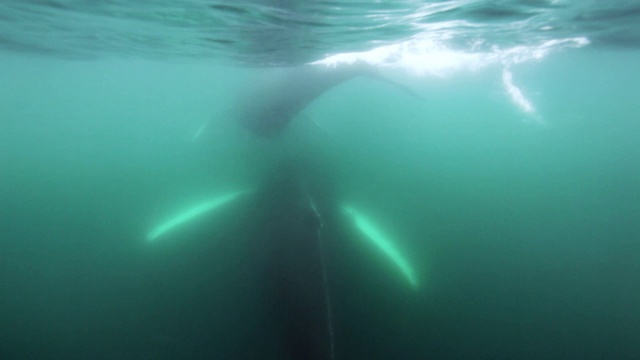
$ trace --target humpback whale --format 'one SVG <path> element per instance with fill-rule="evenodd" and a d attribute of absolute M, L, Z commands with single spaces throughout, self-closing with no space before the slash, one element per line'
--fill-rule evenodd
<path fill-rule="evenodd" d="M 155 244 L 157 239 L 171 235 L 173 230 L 207 214 L 215 213 L 228 204 L 242 197 L 248 214 L 247 223 L 251 248 L 253 248 L 252 264 L 246 264 L 255 275 L 259 289 L 256 294 L 263 306 L 268 319 L 267 328 L 273 331 L 283 359 L 300 360 L 328 360 L 336 358 L 331 292 L 327 266 L 325 249 L 332 249 L 338 240 L 349 237 L 342 225 L 351 223 L 360 235 L 389 259 L 406 279 L 413 289 L 418 289 L 418 280 L 408 261 L 394 244 L 376 224 L 359 209 L 339 203 L 329 177 L 331 173 L 317 163 L 297 158 L 281 162 L 266 178 L 261 187 L 248 191 L 235 191 L 202 201 L 153 228 L 147 237 L 149 244 Z"/>
<path fill-rule="evenodd" d="M 337 217 L 350 220 L 369 243 L 374 245 L 394 263 L 415 290 L 418 286 L 418 281 L 408 262 L 385 234 L 367 217 L 350 205 L 340 205 L 330 188 L 331 182 L 326 179 L 331 172 L 301 159 L 287 159 L 276 166 L 258 189 L 235 191 L 201 201 L 155 227 L 147 234 L 147 241 L 151 243 L 169 234 L 175 229 L 250 194 L 251 212 L 249 228 L 255 229 L 250 237 L 254 247 L 262 252 L 256 274 L 260 279 L 262 289 L 258 296 L 264 303 L 276 333 L 275 337 L 284 359 L 299 360 L 327 360 L 335 358 L 335 347 L 330 290 L 325 259 L 325 228 L 332 232 L 341 221 Z M 252 84 L 252 88 L 237 98 L 233 109 L 234 119 L 258 136 L 267 137 L 281 133 L 296 115 L 322 94 L 337 85 L 361 75 L 379 77 L 365 65 L 354 65 L 336 68 L 328 68 L 310 65 L 274 71 L 269 77 Z M 412 91 L 396 83 L 390 82 L 414 95 Z"/>

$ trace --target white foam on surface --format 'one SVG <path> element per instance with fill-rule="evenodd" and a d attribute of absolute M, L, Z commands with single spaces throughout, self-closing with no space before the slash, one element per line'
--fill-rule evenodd
<path fill-rule="evenodd" d="M 502 77 L 503 85 L 512 102 L 526 114 L 535 115 L 536 111 L 534 104 L 526 96 L 522 88 L 514 84 L 512 71 L 514 65 L 542 59 L 553 52 L 569 48 L 579 48 L 587 45 L 591 42 L 585 37 L 570 38 L 549 40 L 535 45 L 519 46 L 503 49 L 494 46 L 488 51 L 474 51 L 474 47 L 480 47 L 481 42 L 467 50 L 454 49 L 443 42 L 432 38 L 418 38 L 390 45 L 380 47 L 367 51 L 336 54 L 312 63 L 320 66 L 335 67 L 359 63 L 364 63 L 379 67 L 402 69 L 417 78 L 430 76 L 443 77 L 448 77 L 461 72 L 473 72 L 494 65 L 500 66 L 503 70 Z"/>

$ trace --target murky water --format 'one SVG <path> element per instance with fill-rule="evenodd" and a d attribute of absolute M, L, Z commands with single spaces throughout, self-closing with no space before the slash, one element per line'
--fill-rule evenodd
<path fill-rule="evenodd" d="M 318 300 L 304 291 L 327 290 L 335 359 L 637 359 L 640 355 L 640 145 L 640 61 L 637 5 L 633 2 L 501 1 L 460 1 L 372 3 L 350 2 L 160 2 L 5 1 L 0 7 L 0 295 L 0 358 L 5 359 L 295 359 L 296 334 L 318 331 L 295 320 L 303 317 L 317 325 L 322 316 L 308 316 L 298 307 Z M 321 82 L 291 76 L 305 62 L 330 74 L 358 63 L 365 67 L 297 105 L 298 98 Z M 259 119 L 285 118 L 283 129 L 265 138 L 237 122 L 240 110 L 255 110 Z M 321 239 L 323 281 L 311 247 L 300 244 Z M 241 196 L 224 198 L 225 194 L 247 190 Z"/>

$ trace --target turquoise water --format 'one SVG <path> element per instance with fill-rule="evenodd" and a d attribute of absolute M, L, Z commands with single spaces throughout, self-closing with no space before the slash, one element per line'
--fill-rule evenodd
<path fill-rule="evenodd" d="M 135 6 L 115 1 L 99 5 L 82 2 L 6 2 L 0 20 L 0 271 L 0 358 L 10 359 L 288 359 L 279 323 L 264 299 L 265 255 L 273 252 L 262 210 L 289 211 L 278 199 L 295 198 L 295 190 L 257 196 L 247 194 L 172 231 L 150 244 L 146 237 L 154 227 L 191 206 L 234 191 L 250 190 L 260 194 L 291 159 L 302 159 L 300 170 L 323 219 L 322 235 L 337 359 L 636 359 L 640 357 L 640 107 L 640 60 L 637 6 L 632 1 L 607 6 L 592 2 L 536 1 L 504 2 L 395 2 L 393 6 L 347 2 L 292 4 L 290 8 L 266 7 L 267 2 L 232 5 L 203 2 L 148 2 Z M 235 122 L 236 102 L 266 84 L 275 64 L 281 67 L 322 60 L 342 67 L 349 59 L 326 57 L 348 52 L 375 70 L 337 84 L 302 109 L 282 132 L 268 138 L 257 135 Z M 416 273 L 417 287 L 341 213 L 342 206 L 355 206 L 390 240 Z M 375 47 L 387 54 L 382 60 L 364 52 Z M 279 218 L 298 218 L 285 212 Z"/>

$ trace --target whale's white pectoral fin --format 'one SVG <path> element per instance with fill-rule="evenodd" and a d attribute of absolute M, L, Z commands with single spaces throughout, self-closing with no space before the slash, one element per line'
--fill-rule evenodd
<path fill-rule="evenodd" d="M 206 213 L 234 200 L 241 195 L 248 193 L 250 190 L 244 190 L 230 193 L 196 204 L 154 227 L 147 235 L 147 239 L 150 243 L 167 232 L 192 220 Z"/>
<path fill-rule="evenodd" d="M 381 250 L 400 270 L 409 282 L 413 288 L 418 288 L 418 282 L 414 271 L 411 267 L 408 262 L 397 249 L 392 242 L 375 227 L 374 223 L 352 207 L 348 206 L 343 206 L 342 208 L 345 213 L 353 219 L 355 225 L 365 236 L 369 240 Z"/>

